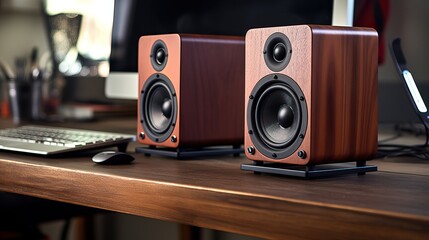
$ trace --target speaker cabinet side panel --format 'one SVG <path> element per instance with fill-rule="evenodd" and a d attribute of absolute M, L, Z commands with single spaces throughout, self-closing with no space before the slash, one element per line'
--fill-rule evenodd
<path fill-rule="evenodd" d="M 139 134 L 144 131 L 141 121 L 142 121 L 142 106 L 141 91 L 143 91 L 143 87 L 147 80 L 155 74 L 162 74 L 170 80 L 173 86 L 176 96 L 178 102 L 176 112 L 177 110 L 176 125 L 180 126 L 180 67 L 180 57 L 181 53 L 180 38 L 178 34 L 170 34 L 166 35 L 160 35 L 144 36 L 139 39 L 139 50 L 138 67 L 139 77 L 138 110 L 137 133 L 139 143 L 154 146 L 160 146 L 176 148 L 180 143 L 180 127 L 175 127 L 171 135 L 177 136 L 178 141 L 174 142 L 170 141 L 170 138 L 162 142 L 156 142 L 147 137 L 140 139 Z M 150 57 L 154 43 L 160 40 L 162 40 L 165 44 L 168 50 L 168 59 L 163 69 L 159 71 L 155 69 L 152 65 Z"/>
<path fill-rule="evenodd" d="M 244 95 L 244 38 L 240 37 L 213 36 L 197 35 L 181 35 L 182 42 L 181 97 L 181 130 L 182 144 L 192 146 L 239 144 L 243 144 L 243 117 L 244 105 L 243 101 Z"/>
<path fill-rule="evenodd" d="M 312 26 L 313 36 L 313 72 L 312 87 L 318 91 L 313 91 L 312 110 L 312 137 L 311 141 L 312 149 L 312 163 L 323 163 L 349 161 L 360 159 L 367 159 L 373 156 L 377 147 L 377 66 L 377 54 L 378 40 L 376 32 L 370 29 L 329 27 L 325 26 Z"/>
<path fill-rule="evenodd" d="M 311 70 L 312 63 L 311 46 L 312 37 L 310 28 L 304 24 L 299 26 L 277 27 L 272 28 L 254 29 L 248 31 L 246 37 L 246 70 L 245 107 L 245 111 L 248 111 L 249 101 L 253 101 L 249 97 L 256 84 L 264 77 L 268 75 L 282 74 L 287 76 L 294 80 L 301 90 L 305 100 L 301 103 L 306 105 L 307 111 L 307 123 L 306 131 L 303 137 L 303 141 L 296 151 L 286 158 L 275 158 L 263 155 L 257 148 L 253 155 L 246 151 L 246 155 L 250 160 L 255 160 L 286 163 L 303 165 L 307 164 L 311 156 L 310 140 L 312 133 L 310 122 L 312 112 L 311 110 L 312 92 L 311 79 L 312 75 Z M 267 65 L 264 60 L 264 46 L 268 38 L 275 33 L 282 33 L 289 39 L 292 51 L 290 60 L 287 66 L 282 70 L 278 72 L 273 72 Z M 250 130 L 255 134 L 253 129 L 250 129 L 249 123 L 248 115 L 245 113 L 245 148 L 256 146 L 252 141 L 249 134 Z M 297 152 L 301 150 L 306 151 L 306 157 L 303 159 L 297 156 Z"/>

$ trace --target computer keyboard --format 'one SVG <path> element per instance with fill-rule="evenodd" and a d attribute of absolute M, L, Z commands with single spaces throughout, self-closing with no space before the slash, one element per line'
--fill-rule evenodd
<path fill-rule="evenodd" d="M 115 146 L 121 146 L 125 145 L 129 142 L 135 140 L 135 135 L 130 135 L 106 132 L 54 127 L 28 125 L 14 128 L 0 129 L 0 150 L 6 150 L 29 153 L 47 155 L 76 151 L 85 149 L 106 147 Z"/>

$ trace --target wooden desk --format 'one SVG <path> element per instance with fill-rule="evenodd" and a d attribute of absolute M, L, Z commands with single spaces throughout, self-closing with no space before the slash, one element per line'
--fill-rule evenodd
<path fill-rule="evenodd" d="M 136 159 L 132 165 L 112 166 L 95 165 L 90 159 L 91 155 L 79 155 L 62 158 L 48 158 L 4 152 L 0 152 L 0 190 L 125 213 L 265 238 L 284 239 L 429 239 L 429 162 L 413 159 L 376 160 L 369 163 L 379 165 L 379 171 L 362 176 L 352 175 L 313 180 L 306 180 L 270 175 L 258 175 L 240 170 L 240 164 L 249 162 L 243 157 L 212 158 L 201 160 L 178 160 L 134 154 Z M 117 123 L 111 122 L 118 129 L 127 132 L 134 129 L 134 121 Z M 110 125 L 91 124 L 83 125 L 99 129 Z"/>

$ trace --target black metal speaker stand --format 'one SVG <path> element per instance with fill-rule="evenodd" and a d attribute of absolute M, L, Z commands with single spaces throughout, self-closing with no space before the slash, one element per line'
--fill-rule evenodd
<path fill-rule="evenodd" d="M 136 153 L 143 153 L 147 156 L 155 155 L 180 159 L 192 158 L 207 157 L 228 155 L 230 154 L 234 156 L 238 156 L 244 152 L 243 148 L 239 145 L 235 145 L 233 146 L 206 147 L 204 148 L 176 148 L 178 149 L 170 148 L 156 148 L 155 146 L 143 147 L 137 147 L 135 150 Z"/>
<path fill-rule="evenodd" d="M 252 171 L 256 174 L 265 173 L 282 175 L 295 177 L 308 179 L 312 178 L 316 178 L 331 177 L 346 174 L 354 174 L 363 175 L 367 172 L 377 171 L 377 166 L 370 165 L 366 165 L 366 161 L 357 161 L 355 166 L 348 163 L 341 163 L 331 164 L 313 165 L 303 166 L 286 164 L 274 163 L 266 163 L 262 161 L 254 161 L 254 164 L 241 164 L 241 170 Z"/>

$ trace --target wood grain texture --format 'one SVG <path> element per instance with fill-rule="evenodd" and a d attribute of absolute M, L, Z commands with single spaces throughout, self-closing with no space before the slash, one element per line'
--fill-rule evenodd
<path fill-rule="evenodd" d="M 129 166 L 100 166 L 92 164 L 88 158 L 56 159 L 27 158 L 20 161 L 15 155 L 2 155 L 0 162 L 0 189 L 55 200 L 170 221 L 267 238 L 280 239 L 320 239 L 321 234 L 329 238 L 368 239 L 372 238 L 405 239 L 415 239 L 427 237 L 429 233 L 429 220 L 427 176 L 423 176 L 383 173 L 375 173 L 364 176 L 352 175 L 338 178 L 310 181 L 282 178 L 265 175 L 259 176 L 238 170 L 238 165 L 244 159 L 231 159 L 183 161 L 137 157 L 136 163 Z"/>
<path fill-rule="evenodd" d="M 273 159 L 262 154 L 258 151 L 253 155 L 247 154 L 248 159 L 304 165 L 361 160 L 369 159 L 374 155 L 377 148 L 377 115 L 378 111 L 377 86 L 377 55 L 378 39 L 377 34 L 374 30 L 366 28 L 355 28 L 308 25 L 295 26 L 258 29 L 250 30 L 246 37 L 246 96 L 248 97 L 254 86 L 262 77 L 273 73 L 266 65 L 264 61 L 262 51 L 267 38 L 273 33 L 278 32 L 284 33 L 289 39 L 292 47 L 291 60 L 287 67 L 278 73 L 291 77 L 300 87 L 303 92 L 308 111 L 308 124 L 302 145 L 295 151 L 304 150 L 308 156 L 304 159 L 299 158 L 296 153 L 284 159 Z M 249 127 L 245 125 L 245 147 L 254 146 L 247 132 Z M 247 109 L 247 98 L 245 108 Z"/>
<path fill-rule="evenodd" d="M 349 28 L 343 27 L 313 26 L 312 30 L 313 36 L 313 64 L 312 68 L 313 76 L 312 82 L 313 88 L 318 90 L 312 92 L 313 96 L 312 129 L 312 148 L 311 155 L 315 163 L 320 163 L 361 159 L 369 159 L 373 157 L 377 149 L 378 103 L 377 93 L 378 75 L 378 38 L 375 30 L 363 28 Z"/>
<path fill-rule="evenodd" d="M 329 239 L 428 239 L 429 232 L 429 162 L 416 159 L 376 160 L 374 164 L 380 163 L 380 171 L 361 176 L 351 175 L 309 181 L 265 174 L 257 175 L 239 170 L 239 165 L 248 161 L 244 158 L 215 158 L 199 160 L 177 160 L 166 158 L 146 157 L 142 154 L 133 154 L 136 158 L 135 163 L 128 165 L 110 166 L 96 165 L 89 160 L 93 153 L 65 156 L 58 158 L 48 158 L 4 152 L 0 152 L 0 190 L 11 192 L 153 218 L 271 239 L 318 239 L 322 236 Z M 134 118 L 124 122 L 118 121 L 101 124 L 87 123 L 79 126 L 84 128 L 101 130 L 105 128 L 115 131 L 133 132 L 135 127 Z M 407 171 L 401 171 L 405 165 Z M 135 145 L 128 147 L 131 151 Z M 70 123 L 67 127 L 74 127 Z"/>
<path fill-rule="evenodd" d="M 182 46 L 181 67 L 181 87 L 182 95 L 180 100 L 181 110 L 181 146 L 222 145 L 232 144 L 239 145 L 243 144 L 244 138 L 243 132 L 244 126 L 244 120 L 243 116 L 244 108 L 244 37 L 220 36 L 194 35 L 181 35 Z"/>
<path fill-rule="evenodd" d="M 149 76 L 157 72 L 152 66 L 149 57 L 152 45 L 156 40 L 160 39 L 164 41 L 168 48 L 169 56 L 166 66 L 160 73 L 166 75 L 171 81 L 176 91 L 178 106 L 177 122 L 172 134 L 177 136 L 177 142 L 172 143 L 169 139 L 159 143 L 146 138 L 143 140 L 139 139 L 140 143 L 149 145 L 175 148 L 180 147 L 194 147 L 214 145 L 241 145 L 243 141 L 244 118 L 243 120 L 244 103 L 244 37 L 177 34 L 168 34 L 166 35 L 145 36 L 140 39 L 139 60 L 139 86 L 140 92 Z M 137 122 L 138 132 L 144 131 L 139 121 Z M 141 106 L 141 98 L 138 105 Z M 139 107 L 139 119 L 141 110 Z"/>

